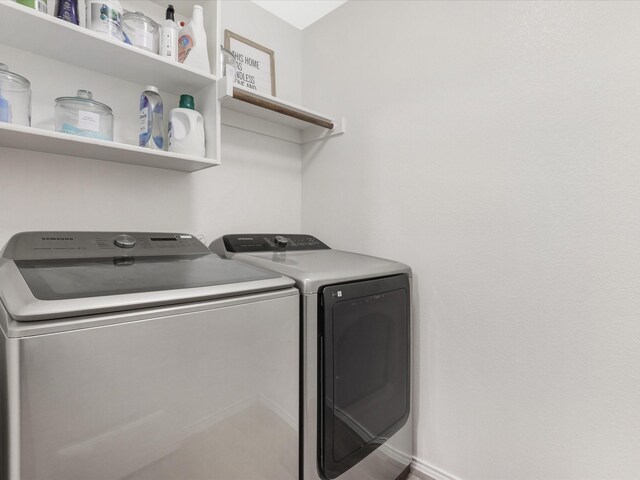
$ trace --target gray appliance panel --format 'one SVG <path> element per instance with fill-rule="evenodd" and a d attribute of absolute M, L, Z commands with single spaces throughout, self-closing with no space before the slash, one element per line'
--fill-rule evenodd
<path fill-rule="evenodd" d="M 213 479 L 298 480 L 299 295 L 292 289 L 246 297 L 244 302 L 229 306 L 229 300 L 182 306 L 136 312 L 120 324 L 12 339 L 0 334 L 0 367 L 4 373 L 0 378 L 1 437 L 0 478 L 11 480 L 149 480 L 170 479 L 208 480 Z"/>
<path fill-rule="evenodd" d="M 322 286 L 338 283 L 391 275 L 404 274 L 411 276 L 411 270 L 409 266 L 401 263 L 376 257 L 337 250 L 315 250 L 277 253 L 269 252 L 255 252 L 251 254 L 222 252 L 214 248 L 215 252 L 221 255 L 273 271 L 294 279 L 297 287 L 304 294 L 313 294 Z"/>
<path fill-rule="evenodd" d="M 227 251 L 221 236 L 208 247 L 219 255 L 268 269 L 294 279 L 301 293 L 302 305 L 301 320 L 303 353 L 301 360 L 303 383 L 301 387 L 302 419 L 301 447 L 302 455 L 302 480 L 322 480 L 317 466 L 318 414 L 318 291 L 323 286 L 405 273 L 411 278 L 411 268 L 405 264 L 370 256 L 335 250 L 315 250 L 270 252 L 233 253 Z M 341 476 L 338 480 L 386 480 L 395 479 L 403 473 L 412 460 L 413 448 L 413 431 L 411 411 L 405 425 L 380 447 Z"/>
<path fill-rule="evenodd" d="M 31 321 L 91 314 L 199 300 L 220 298 L 290 287 L 294 282 L 277 274 L 247 265 L 222 259 L 212 253 L 196 239 L 187 234 L 90 232 L 28 232 L 16 235 L 9 241 L 0 260 L 0 298 L 14 319 L 22 321 Z M 123 249 L 116 245 L 121 236 L 134 245 Z"/>
<path fill-rule="evenodd" d="M 243 296 L 234 296 L 217 299 L 210 299 L 172 305 L 163 305 L 150 308 L 111 312 L 73 317 L 30 321 L 26 322 L 13 319 L 0 302 L 0 329 L 7 338 L 18 338 L 99 327 L 163 317 L 176 314 L 211 309 L 213 305 L 217 308 L 232 307 L 248 303 L 252 303 L 290 295 L 299 295 L 298 289 L 288 288 L 256 293 L 249 293 Z"/>

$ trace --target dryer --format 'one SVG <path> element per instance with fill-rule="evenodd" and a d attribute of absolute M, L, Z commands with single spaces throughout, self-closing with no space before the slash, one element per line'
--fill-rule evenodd
<path fill-rule="evenodd" d="M 191 235 L 180 233 L 84 232 L 26 232 L 11 238 L 0 259 L 0 478 L 11 480 L 179 480 L 296 480 L 298 476 L 298 385 L 299 333 L 298 294 L 290 278 L 239 262 L 220 259 Z"/>
<path fill-rule="evenodd" d="M 212 250 L 222 256 L 264 268 L 294 279 L 300 293 L 301 331 L 301 385 L 300 480 L 394 480 L 408 476 L 412 456 L 411 371 L 411 269 L 402 263 L 354 253 L 334 250 L 311 235 L 236 234 L 222 236 L 209 246 Z"/>

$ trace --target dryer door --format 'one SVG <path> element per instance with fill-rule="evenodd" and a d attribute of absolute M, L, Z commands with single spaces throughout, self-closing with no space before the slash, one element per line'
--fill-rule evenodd
<path fill-rule="evenodd" d="M 319 421 L 318 462 L 320 472 L 325 479 L 334 479 L 358 463 L 386 441 L 406 423 L 410 409 L 410 297 L 408 276 L 401 275 L 322 288 L 319 318 Z"/>

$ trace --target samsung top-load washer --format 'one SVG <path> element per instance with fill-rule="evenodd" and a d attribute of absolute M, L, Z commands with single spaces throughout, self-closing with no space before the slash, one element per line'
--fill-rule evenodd
<path fill-rule="evenodd" d="M 211 243 L 210 248 L 220 255 L 264 268 L 293 278 L 300 293 L 301 323 L 301 412 L 302 426 L 300 438 L 301 454 L 301 480 L 333 479 L 348 480 L 392 480 L 407 477 L 412 457 L 412 429 L 410 391 L 411 269 L 404 264 L 364 255 L 335 250 L 309 235 L 241 234 L 224 236 Z"/>
<path fill-rule="evenodd" d="M 238 262 L 220 259 L 191 235 L 170 233 L 32 232 L 15 235 L 8 243 L 0 259 L 0 476 L 4 480 L 284 480 L 298 479 L 299 296 L 290 278 Z"/>

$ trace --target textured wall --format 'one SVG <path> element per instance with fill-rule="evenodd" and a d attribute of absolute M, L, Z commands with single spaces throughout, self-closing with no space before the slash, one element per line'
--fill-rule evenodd
<path fill-rule="evenodd" d="M 433 2 L 349 2 L 303 32 L 303 102 L 311 108 L 346 115 L 348 132 L 322 145 L 312 145 L 303 152 L 303 230 L 314 233 L 334 247 L 399 259 L 413 266 L 417 279 L 416 353 L 417 459 L 427 472 L 468 480 L 637 479 L 640 471 L 640 287 L 640 161 L 640 3 Z"/>

